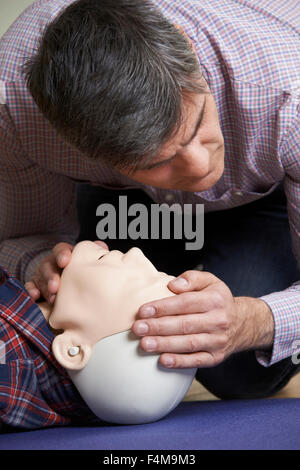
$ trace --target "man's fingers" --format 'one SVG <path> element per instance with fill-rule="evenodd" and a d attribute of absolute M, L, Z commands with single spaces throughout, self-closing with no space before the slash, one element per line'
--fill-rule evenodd
<path fill-rule="evenodd" d="M 165 353 L 160 356 L 159 362 L 162 366 L 170 368 L 202 368 L 213 367 L 217 365 L 221 361 L 217 359 L 217 357 L 210 353 L 206 351 L 202 351 L 197 353 L 191 354 L 171 354 Z"/>
<path fill-rule="evenodd" d="M 141 318 L 158 317 L 168 315 L 173 315 L 195 313 L 203 313 L 214 308 L 216 299 L 210 291 L 203 291 L 201 292 L 188 292 L 150 302 L 141 306 L 139 310 L 139 317 Z"/>
<path fill-rule="evenodd" d="M 67 266 L 67 265 L 71 259 L 73 249 L 73 245 L 72 245 L 68 243 L 63 242 L 59 243 L 54 247 L 52 251 L 56 261 L 57 265 L 62 269 Z"/>
<path fill-rule="evenodd" d="M 48 302 L 53 303 L 54 299 L 53 296 L 57 293 L 59 285 L 60 273 L 60 269 L 57 267 L 55 259 L 53 255 L 50 255 L 42 261 L 40 265 L 34 274 L 32 281 L 35 285 L 40 291 L 43 296 Z"/>
<path fill-rule="evenodd" d="M 56 296 L 57 295 L 49 295 L 49 302 L 50 304 L 54 304 Z"/>
<path fill-rule="evenodd" d="M 207 333 L 213 332 L 215 328 L 214 321 L 215 316 L 213 312 L 208 313 L 210 314 L 205 313 L 201 314 L 189 314 L 178 316 L 179 315 L 169 316 L 165 316 L 158 318 L 139 320 L 135 321 L 132 327 L 133 333 L 138 336 L 147 336 L 152 335 L 159 336 L 182 335 L 186 334 Z"/>
<path fill-rule="evenodd" d="M 148 336 L 141 339 L 140 344 L 143 349 L 148 352 L 169 353 L 195 353 L 201 351 L 206 351 L 211 352 L 222 349 L 225 345 L 227 340 L 226 336 L 221 336 L 216 334 L 200 333 L 202 334 L 179 335 L 163 337 L 164 336 Z"/>
<path fill-rule="evenodd" d="M 178 293 L 188 291 L 199 291 L 204 289 L 210 285 L 216 282 L 221 282 L 218 278 L 211 273 L 204 271 L 190 270 L 183 273 L 178 277 L 169 282 L 168 286 L 174 293 Z"/>
<path fill-rule="evenodd" d="M 33 281 L 29 281 L 25 283 L 25 286 L 24 286 L 28 293 L 31 298 L 35 301 L 39 299 L 41 294 L 40 291 L 35 285 Z"/>
<path fill-rule="evenodd" d="M 27 291 L 32 298 L 35 301 L 42 295 L 47 301 L 53 304 L 55 300 L 59 287 L 61 271 L 67 266 L 71 259 L 74 246 L 65 242 L 61 242 L 54 247 L 51 254 L 43 259 L 34 274 L 32 280 L 27 283 L 26 286 Z M 107 244 L 99 240 L 94 242 L 108 250 Z"/>
<path fill-rule="evenodd" d="M 48 285 L 47 285 L 49 293 L 50 294 L 56 294 L 58 290 L 59 285 L 60 277 L 58 273 L 53 273 L 53 270 L 51 274 L 50 272 L 50 278 L 48 281 Z"/>

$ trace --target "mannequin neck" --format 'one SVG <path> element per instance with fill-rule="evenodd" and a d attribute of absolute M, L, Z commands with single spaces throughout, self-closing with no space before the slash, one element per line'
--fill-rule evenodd
<path fill-rule="evenodd" d="M 53 308 L 52 304 L 51 306 L 47 301 L 40 301 L 42 302 L 37 302 L 37 304 L 39 307 L 46 321 L 49 328 L 55 336 L 56 335 L 61 334 L 63 330 L 56 330 L 51 327 L 49 323 L 49 321 Z"/>

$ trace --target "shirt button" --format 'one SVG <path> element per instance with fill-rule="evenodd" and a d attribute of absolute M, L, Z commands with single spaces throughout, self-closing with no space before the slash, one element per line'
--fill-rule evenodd
<path fill-rule="evenodd" d="M 174 195 L 171 193 L 167 193 L 165 197 L 166 202 L 170 202 L 174 200 Z"/>
<path fill-rule="evenodd" d="M 241 191 L 234 191 L 234 194 L 238 196 L 243 196 L 243 192 Z"/>

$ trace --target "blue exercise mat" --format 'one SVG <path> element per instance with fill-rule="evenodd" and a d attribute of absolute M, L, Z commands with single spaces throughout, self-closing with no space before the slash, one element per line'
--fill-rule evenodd
<path fill-rule="evenodd" d="M 182 450 L 193 449 L 236 449 L 300 449 L 300 399 L 261 399 L 253 400 L 211 401 L 183 402 L 170 414 L 162 420 L 150 424 L 140 425 L 108 425 L 93 427 L 59 427 L 33 431 L 13 432 L 0 435 L 0 449 L 55 450 L 104 450 L 121 450 L 154 449 L 158 450 L 178 449 Z"/>

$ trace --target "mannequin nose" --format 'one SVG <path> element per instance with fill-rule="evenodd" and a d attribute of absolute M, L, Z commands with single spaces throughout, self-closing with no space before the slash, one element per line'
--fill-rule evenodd
<path fill-rule="evenodd" d="M 109 250 L 108 246 L 105 242 L 98 240 L 94 241 L 94 243 L 95 243 L 106 250 Z"/>
<path fill-rule="evenodd" d="M 126 260 L 136 262 L 142 262 L 144 263 L 147 259 L 143 253 L 142 250 L 136 247 L 134 247 L 130 249 L 123 255 L 122 259 L 126 261 Z"/>
<path fill-rule="evenodd" d="M 127 256 L 136 257 L 144 257 L 144 255 L 142 251 L 138 248 L 136 247 L 132 247 L 134 248 L 129 249 L 125 255 L 123 256 L 129 257 Z"/>

